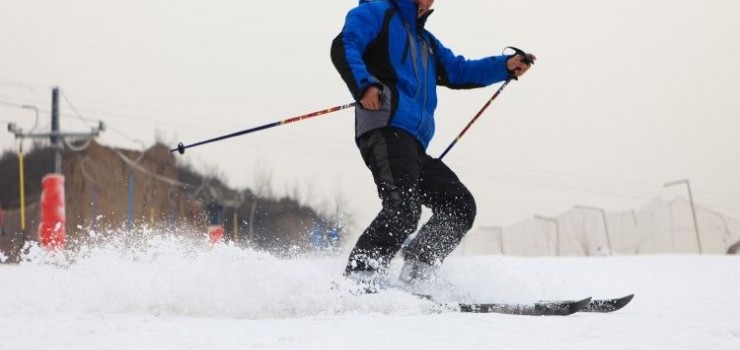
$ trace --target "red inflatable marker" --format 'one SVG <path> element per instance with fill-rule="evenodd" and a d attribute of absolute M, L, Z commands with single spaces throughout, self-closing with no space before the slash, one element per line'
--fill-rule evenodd
<path fill-rule="evenodd" d="M 40 204 L 40 214 L 39 239 L 42 247 L 52 250 L 63 250 L 65 246 L 65 226 L 66 222 L 64 184 L 64 176 L 59 174 L 48 174 L 42 180 L 42 192 Z"/>

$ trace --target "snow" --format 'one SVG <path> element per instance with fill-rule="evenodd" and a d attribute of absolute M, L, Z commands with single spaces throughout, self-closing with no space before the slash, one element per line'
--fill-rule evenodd
<path fill-rule="evenodd" d="M 50 257 L 32 246 L 23 264 L 0 266 L 0 349 L 454 349 L 740 349 L 740 256 L 663 255 L 604 257 L 560 257 L 460 256 L 449 259 L 440 272 L 442 277 L 465 291 L 459 298 L 483 301 L 498 301 L 620 296 L 635 292 L 636 298 L 625 309 L 609 314 L 578 314 L 566 317 L 535 317 L 489 314 L 435 313 L 429 303 L 396 291 L 359 297 L 331 290 L 331 284 L 340 280 L 345 256 L 278 258 L 262 253 L 224 245 L 211 248 L 203 242 L 195 243 L 165 235 L 152 235 L 142 238 L 84 247 L 75 253 Z M 400 262 L 394 262 L 393 273 L 398 273 Z"/>

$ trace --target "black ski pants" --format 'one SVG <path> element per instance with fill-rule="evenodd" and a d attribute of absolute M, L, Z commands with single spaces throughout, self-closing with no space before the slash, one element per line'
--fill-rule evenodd
<path fill-rule="evenodd" d="M 416 231 L 421 214 L 421 205 L 431 208 L 432 216 L 421 228 L 413 240 L 404 248 L 403 255 L 405 259 L 412 259 L 431 264 L 441 263 L 457 246 L 472 225 L 476 214 L 476 205 L 472 195 L 451 169 L 440 160 L 427 155 L 419 142 L 412 136 L 401 129 L 386 127 L 367 132 L 357 139 L 357 145 L 366 164 L 372 173 L 383 208 L 362 234 L 350 254 L 345 272 L 382 270 L 386 268 L 409 235 Z"/>

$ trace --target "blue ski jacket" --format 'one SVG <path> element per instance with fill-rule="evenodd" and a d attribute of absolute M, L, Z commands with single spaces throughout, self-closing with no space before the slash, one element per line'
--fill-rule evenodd
<path fill-rule="evenodd" d="M 434 113 L 437 103 L 436 85 L 440 85 L 455 89 L 465 89 L 487 86 L 507 79 L 509 74 L 506 68 L 506 60 L 511 56 L 493 56 L 475 60 L 456 55 L 446 47 L 431 33 L 423 27 L 431 11 L 421 18 L 417 16 L 418 8 L 414 0 L 362 0 L 359 5 L 348 12 L 342 32 L 334 39 L 331 49 L 332 61 L 355 99 L 359 101 L 364 91 L 372 85 L 382 89 L 382 107 L 376 111 L 367 110 L 359 106 L 355 109 L 355 136 L 358 137 L 371 130 L 388 126 L 399 128 L 413 135 L 426 150 L 435 130 Z"/>

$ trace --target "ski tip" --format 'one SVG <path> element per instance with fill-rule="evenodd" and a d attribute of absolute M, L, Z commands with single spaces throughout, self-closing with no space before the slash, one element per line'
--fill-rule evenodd
<path fill-rule="evenodd" d="M 615 310 L 621 309 L 622 308 L 632 301 L 633 297 L 634 299 L 634 294 L 630 294 L 628 295 L 618 299 L 614 306 L 615 306 Z"/>
<path fill-rule="evenodd" d="M 619 298 L 599 300 L 593 300 L 581 311 L 585 312 L 602 313 L 606 313 L 616 311 L 621 309 L 631 302 L 635 295 L 634 294 L 630 294 Z"/>
<path fill-rule="evenodd" d="M 572 302 L 570 306 L 568 311 L 569 311 L 568 315 L 573 314 L 580 311 L 588 306 L 592 300 L 591 296 L 581 300 L 579 300 Z"/>

